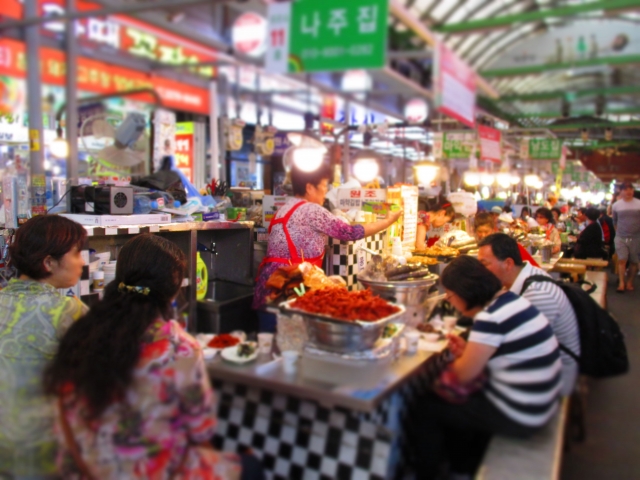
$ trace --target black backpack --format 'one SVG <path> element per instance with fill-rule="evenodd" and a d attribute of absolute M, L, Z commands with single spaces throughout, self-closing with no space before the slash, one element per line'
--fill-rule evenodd
<path fill-rule="evenodd" d="M 520 294 L 524 293 L 533 282 L 551 282 L 558 286 L 566 295 L 574 310 L 578 324 L 581 349 L 580 357 L 560 343 L 560 348 L 577 361 L 580 368 L 580 373 L 593 377 L 606 377 L 626 373 L 630 367 L 623 335 L 615 319 L 589 295 L 596 289 L 595 285 L 587 292 L 580 285 L 558 282 L 547 276 L 535 275 L 526 279 Z"/>

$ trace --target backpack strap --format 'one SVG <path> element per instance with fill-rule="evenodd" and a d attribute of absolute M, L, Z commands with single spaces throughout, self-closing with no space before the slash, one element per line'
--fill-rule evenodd
<path fill-rule="evenodd" d="M 550 277 L 545 275 L 532 275 L 526 279 L 520 292 L 521 296 L 528 288 L 532 283 L 539 282 L 547 282 L 556 284 L 556 281 Z"/>
<path fill-rule="evenodd" d="M 557 285 L 557 282 L 552 278 L 548 276 L 542 275 L 532 275 L 526 279 L 520 292 L 520 296 L 527 290 L 530 285 L 536 282 L 543 282 L 552 283 Z M 580 357 L 571 350 L 559 342 L 558 343 L 560 349 L 571 357 L 580 365 Z M 588 282 L 581 282 L 581 284 L 584 283 L 592 285 L 592 289 L 585 293 L 590 293 L 595 290 L 596 286 Z"/>

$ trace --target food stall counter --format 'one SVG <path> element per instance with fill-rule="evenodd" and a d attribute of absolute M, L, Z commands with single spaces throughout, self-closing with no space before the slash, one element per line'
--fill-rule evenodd
<path fill-rule="evenodd" d="M 434 352 L 419 351 L 412 356 L 403 355 L 394 362 L 379 368 L 379 383 L 374 386 L 356 382 L 347 384 L 335 382 L 330 379 L 320 381 L 305 377 L 300 369 L 294 376 L 284 373 L 281 360 L 273 360 L 266 356 L 260 356 L 257 361 L 246 365 L 231 364 L 217 357 L 208 363 L 208 371 L 213 380 L 227 381 L 252 387 L 261 388 L 307 400 L 312 400 L 327 408 L 341 407 L 364 413 L 374 412 L 387 396 L 398 389 L 413 376 Z"/>
<path fill-rule="evenodd" d="M 407 464 L 406 441 L 404 428 L 407 406 L 422 387 L 429 357 L 434 353 L 419 350 L 415 355 L 402 355 L 394 362 L 379 368 L 379 385 L 361 389 L 357 382 L 342 384 L 331 380 L 321 381 L 304 378 L 302 365 L 294 375 L 284 374 L 281 361 L 273 361 L 270 356 L 261 356 L 253 363 L 242 365 L 232 364 L 218 358 L 208 362 L 208 370 L 218 399 L 218 424 L 214 441 L 215 447 L 225 451 L 235 451 L 249 448 L 262 461 L 268 478 L 279 479 L 307 478 L 378 479 L 398 478 Z"/>

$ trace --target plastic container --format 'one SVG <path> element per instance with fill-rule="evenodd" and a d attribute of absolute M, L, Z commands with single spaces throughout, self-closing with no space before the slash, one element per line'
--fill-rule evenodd
<path fill-rule="evenodd" d="M 196 277 L 196 294 L 197 300 L 202 300 L 206 297 L 208 286 L 208 271 L 205 263 L 201 257 L 200 252 L 197 252 Z"/>
<path fill-rule="evenodd" d="M 148 214 L 152 211 L 151 200 L 148 195 L 134 194 L 134 199 L 133 214 Z"/>
<path fill-rule="evenodd" d="M 95 271 L 93 274 L 93 287 L 94 291 L 99 291 L 104 289 L 104 285 L 105 273 L 102 271 Z"/>

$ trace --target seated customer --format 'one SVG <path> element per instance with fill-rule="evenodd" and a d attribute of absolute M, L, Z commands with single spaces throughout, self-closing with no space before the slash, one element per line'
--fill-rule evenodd
<path fill-rule="evenodd" d="M 579 356 L 581 352 L 578 326 L 575 313 L 568 299 L 561 288 L 549 282 L 535 282 L 530 285 L 525 292 L 521 293 L 525 280 L 529 277 L 535 275 L 549 276 L 544 270 L 537 268 L 526 262 L 520 257 L 516 242 L 505 234 L 495 234 L 487 237 L 480 243 L 478 258 L 492 273 L 498 277 L 504 287 L 509 289 L 514 293 L 524 297 L 542 313 L 546 316 L 560 344 L 567 348 Z M 561 350 L 560 354 L 562 362 L 562 395 L 568 396 L 573 392 L 578 373 L 578 366 L 575 360 L 568 354 Z"/>
<path fill-rule="evenodd" d="M 80 279 L 84 263 L 81 253 L 87 231 L 80 225 L 66 218 L 53 215 L 45 215 L 32 218 L 19 228 L 9 249 L 11 263 L 18 271 L 19 277 L 12 280 L 0 293 L 0 479 L 6 474 L 10 478 L 45 478 L 58 472 L 55 465 L 56 443 L 54 433 L 54 405 L 42 392 L 41 379 L 44 366 L 55 354 L 60 339 L 68 327 L 83 314 L 83 305 L 77 298 L 62 296 L 57 289 L 73 287 Z"/>
<path fill-rule="evenodd" d="M 465 403 L 453 404 L 431 394 L 418 400 L 409 415 L 411 422 L 409 442 L 415 450 L 417 477 L 423 480 L 437 478 L 439 463 L 447 459 L 454 474 L 472 474 L 478 466 L 485 448 L 492 434 L 526 437 L 536 432 L 548 422 L 557 410 L 561 378 L 558 343 L 546 318 L 527 300 L 503 289 L 500 281 L 474 257 L 462 256 L 453 260 L 444 271 L 441 280 L 450 303 L 463 314 L 474 319 L 467 344 L 458 336 L 449 336 L 450 350 L 458 358 L 448 367 L 461 385 L 468 385 L 485 372 L 488 380 L 480 390 L 469 395 Z"/>
<path fill-rule="evenodd" d="M 105 288 L 104 299 L 70 328 L 62 340 L 57 354 L 45 373 L 44 385 L 47 393 L 58 397 L 58 436 L 61 447 L 58 463 L 63 478 L 81 476 L 97 479 L 166 479 L 170 478 L 225 479 L 240 479 L 241 465 L 235 456 L 221 454 L 202 444 L 211 440 L 216 427 L 214 397 L 199 344 L 172 319 L 171 303 L 179 292 L 186 268 L 185 256 L 175 244 L 159 236 L 144 234 L 133 238 L 124 245 L 118 258 L 115 279 Z M 249 478 L 245 470 L 242 478 Z"/>
<path fill-rule="evenodd" d="M 586 221 L 586 226 L 579 236 L 574 247 L 573 256 L 578 259 L 582 259 L 593 258 L 602 259 L 607 257 L 605 249 L 603 226 L 598 221 L 600 214 L 597 208 L 587 208 L 585 213 Z"/>
<path fill-rule="evenodd" d="M 542 207 L 537 210 L 535 216 L 539 226 L 543 231 L 548 241 L 552 244 L 552 254 L 556 254 L 560 252 L 561 248 L 561 238 L 559 233 L 553 222 L 553 216 L 550 209 Z"/>
<path fill-rule="evenodd" d="M 491 234 L 496 233 L 496 229 L 494 228 L 493 217 L 491 214 L 484 212 L 480 212 L 475 215 L 474 225 L 475 229 L 475 234 L 478 244 L 485 238 Z M 535 267 L 540 267 L 537 263 L 525 248 L 518 242 L 517 245 L 523 260 L 528 262 Z"/>

